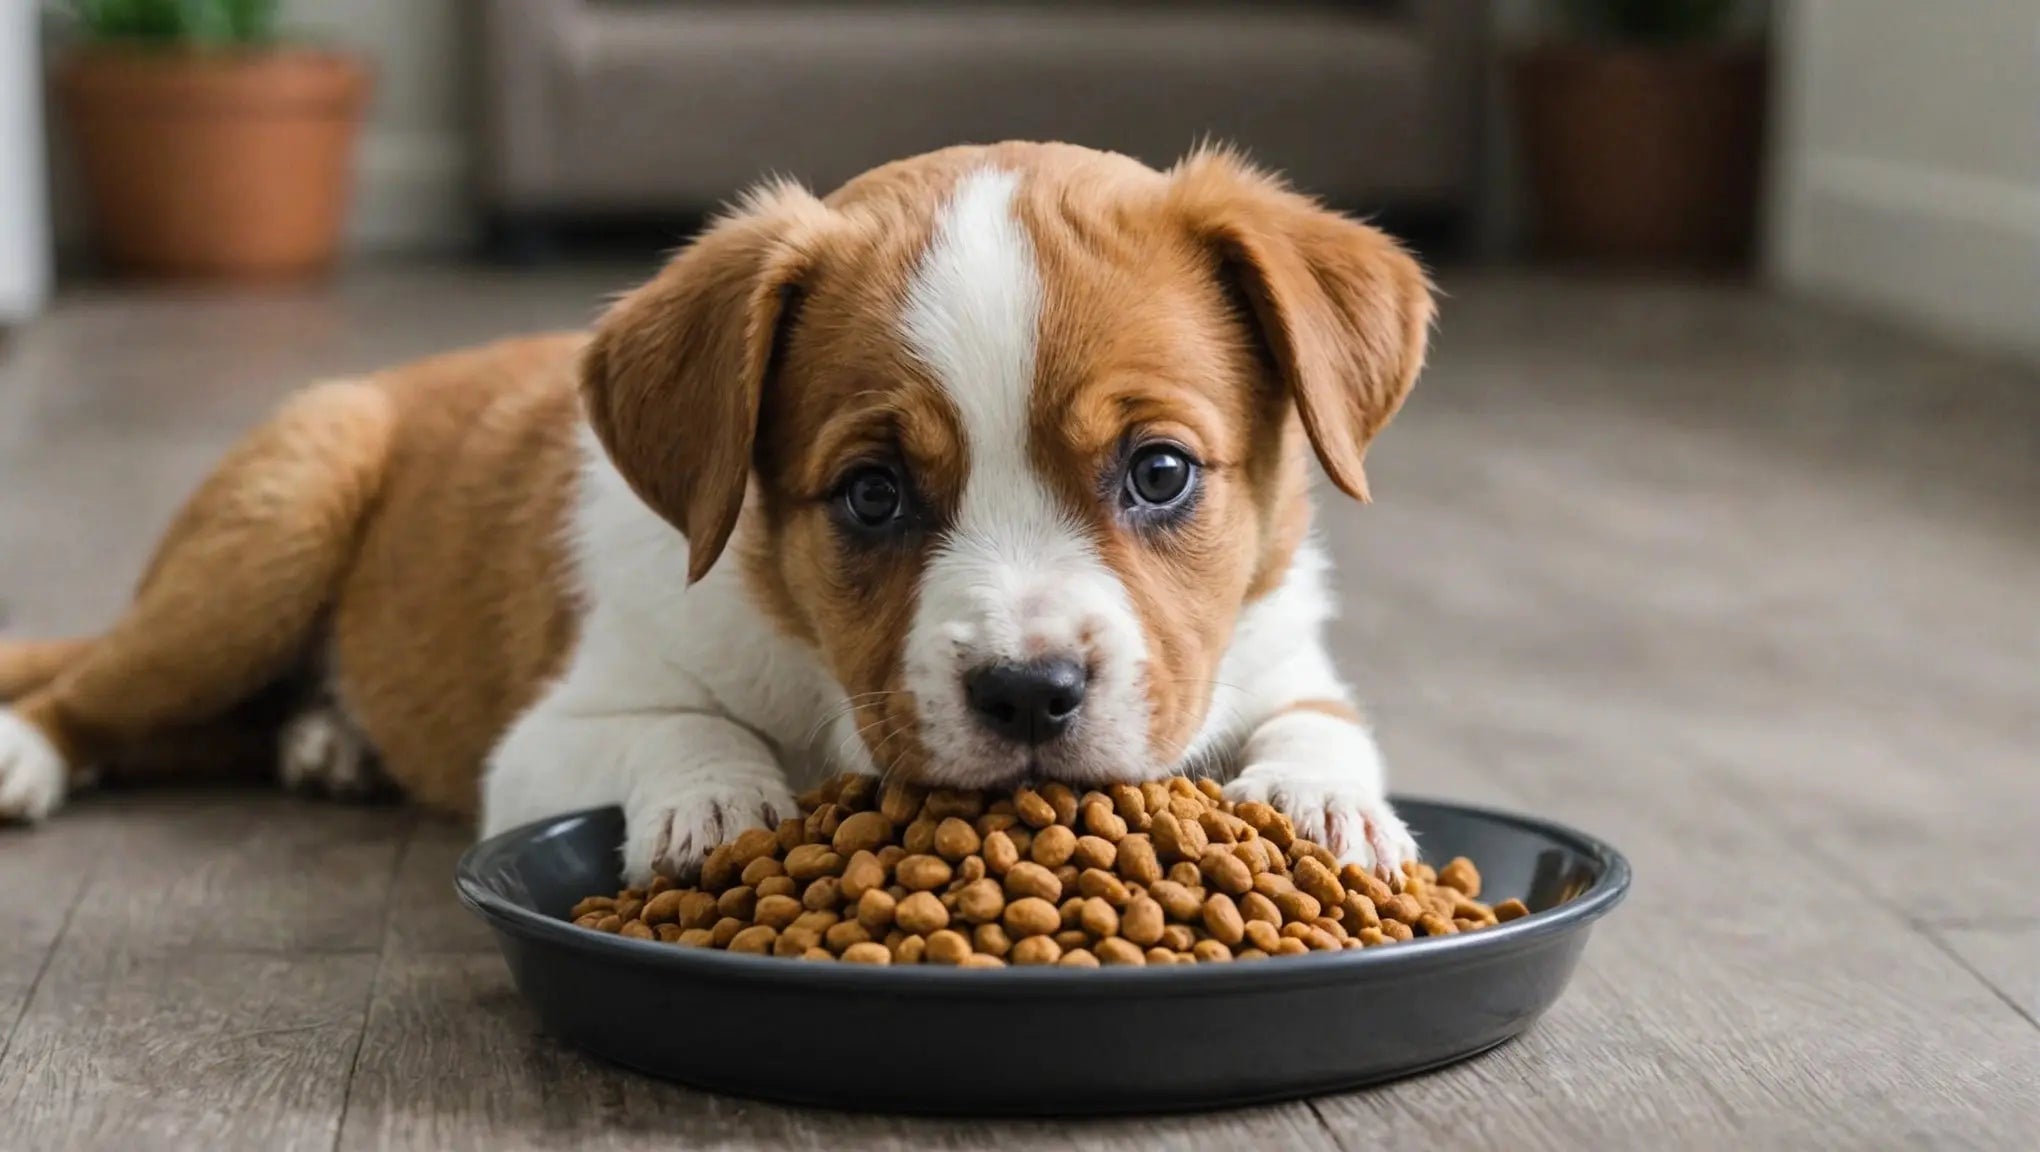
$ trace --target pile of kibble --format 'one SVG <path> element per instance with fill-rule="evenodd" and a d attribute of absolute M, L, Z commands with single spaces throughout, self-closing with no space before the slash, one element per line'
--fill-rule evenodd
<path fill-rule="evenodd" d="M 582 900 L 569 914 L 576 924 L 599 931 L 735 952 L 863 963 L 1101 966 L 1229 961 L 1370 946 L 1474 930 L 1527 914 L 1520 900 L 1481 904 L 1479 872 L 1463 857 L 1438 868 L 1414 863 L 1390 884 L 1297 836 L 1288 818 L 1264 804 L 1227 802 L 1213 781 L 1178 778 L 1083 793 L 1054 782 L 998 796 L 840 777 L 799 798 L 804 817 L 744 833 L 710 852 L 693 889 L 656 878 L 649 887 Z"/>

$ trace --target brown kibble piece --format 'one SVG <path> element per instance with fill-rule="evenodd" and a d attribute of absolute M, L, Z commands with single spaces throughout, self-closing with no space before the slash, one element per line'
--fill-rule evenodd
<path fill-rule="evenodd" d="M 1259 920 L 1247 920 L 1244 925 L 1244 939 L 1247 944 L 1265 951 L 1272 951 L 1282 937 L 1276 926 L 1270 922 Z"/>
<path fill-rule="evenodd" d="M 1006 872 L 1003 888 L 1010 899 L 1031 897 L 1049 901 L 1059 900 L 1062 895 L 1062 884 L 1049 869 L 1031 861 L 1016 864 Z"/>
<path fill-rule="evenodd" d="M 753 919 L 757 896 L 755 889 L 745 886 L 739 886 L 727 890 L 718 898 L 717 905 L 721 915 L 744 920 Z"/>
<path fill-rule="evenodd" d="M 1206 878 L 1208 886 L 1232 896 L 1239 896 L 1251 890 L 1254 879 L 1247 866 L 1223 847 L 1213 846 L 1206 849 L 1199 861 L 1201 871 Z"/>
<path fill-rule="evenodd" d="M 759 882 L 754 893 L 761 898 L 768 896 L 792 896 L 798 894 L 799 884 L 791 876 L 778 875 L 769 877 Z"/>
<path fill-rule="evenodd" d="M 1222 893 L 1213 893 L 1205 901 L 1202 908 L 1202 921 L 1207 932 L 1215 939 L 1228 946 L 1236 944 L 1243 938 L 1244 922 L 1236 905 L 1230 896 Z"/>
<path fill-rule="evenodd" d="M 1103 898 L 1116 908 L 1125 906 L 1130 898 L 1130 893 L 1123 881 L 1109 872 L 1099 868 L 1089 868 L 1079 875 L 1077 886 L 1078 892 L 1088 898 Z"/>
<path fill-rule="evenodd" d="M 939 820 L 928 814 L 924 810 L 924 814 L 907 826 L 901 838 L 901 845 L 909 855 L 927 854 L 933 851 L 935 833 L 939 825 Z"/>
<path fill-rule="evenodd" d="M 894 916 L 895 922 L 907 932 L 924 935 L 948 926 L 950 915 L 939 898 L 931 892 L 919 891 L 911 894 L 898 904 Z"/>
<path fill-rule="evenodd" d="M 1417 898 L 1407 893 L 1398 893 L 1390 898 L 1387 902 L 1378 906 L 1378 912 L 1384 919 L 1396 921 L 1408 925 L 1414 925 L 1425 910 Z"/>
<path fill-rule="evenodd" d="M 1508 922 L 1528 915 L 1530 911 L 1522 900 L 1512 897 L 1493 905 L 1492 912 L 1498 922 Z"/>
<path fill-rule="evenodd" d="M 835 830 L 831 843 L 834 852 L 847 858 L 859 852 L 873 851 L 892 840 L 893 824 L 883 813 L 876 811 L 859 811 L 845 818 Z"/>
<path fill-rule="evenodd" d="M 642 898 L 633 897 L 619 900 L 614 914 L 622 920 L 627 922 L 637 919 L 640 915 L 645 903 Z"/>
<path fill-rule="evenodd" d="M 1145 894 L 1133 896 L 1120 918 L 1119 932 L 1126 938 L 1144 947 L 1152 947 L 1160 944 L 1166 927 L 1165 912 L 1157 901 Z"/>
<path fill-rule="evenodd" d="M 737 934 L 749 926 L 745 922 L 734 918 L 725 917 L 718 920 L 711 931 L 711 943 L 713 947 L 726 949 Z"/>
<path fill-rule="evenodd" d="M 768 878 L 785 874 L 784 864 L 775 856 L 762 856 L 750 862 L 742 871 L 738 882 L 744 885 L 755 886 Z"/>
<path fill-rule="evenodd" d="M 1150 885 L 1161 879 L 1163 872 L 1151 838 L 1148 834 L 1135 834 L 1123 838 L 1117 846 L 1116 868 L 1127 881 L 1143 885 Z"/>
<path fill-rule="evenodd" d="M 1034 897 L 1023 897 L 1007 904 L 1003 914 L 1002 922 L 1010 936 L 1017 940 L 1031 936 L 1050 935 L 1062 928 L 1062 918 L 1056 907 L 1045 899 Z"/>
<path fill-rule="evenodd" d="M 1042 797 L 1050 803 L 1055 815 L 1055 823 L 1065 826 L 1073 826 L 1076 820 L 1078 811 L 1078 797 L 1067 785 L 1057 781 L 1052 781 L 1043 785 L 1039 790 Z"/>
<path fill-rule="evenodd" d="M 938 856 L 930 854 L 915 854 L 901 860 L 895 870 L 895 877 L 901 885 L 911 891 L 920 892 L 932 891 L 949 883 L 954 873 L 950 863 Z"/>
<path fill-rule="evenodd" d="M 841 892 L 845 900 L 855 902 L 869 889 L 884 887 L 887 881 L 886 869 L 880 864 L 876 855 L 871 850 L 860 850 L 852 855 L 846 864 L 841 880 Z"/>
<path fill-rule="evenodd" d="M 926 938 L 920 935 L 914 935 L 903 935 L 893 944 L 891 951 L 894 962 L 901 964 L 919 964 L 925 959 Z"/>
<path fill-rule="evenodd" d="M 1012 945 L 1011 938 L 999 923 L 983 923 L 976 926 L 972 933 L 972 940 L 975 950 L 980 953 L 1003 957 L 1011 950 Z"/>
<path fill-rule="evenodd" d="M 1120 931 L 1121 919 L 1116 908 L 1103 898 L 1095 897 L 1086 900 L 1082 909 L 1080 923 L 1083 929 L 1095 937 L 1116 936 Z"/>
<path fill-rule="evenodd" d="M 567 917 L 572 920 L 578 920 L 588 915 L 599 912 L 604 913 L 612 912 L 616 906 L 616 901 L 613 897 L 603 896 L 590 896 L 576 903 Z"/>
<path fill-rule="evenodd" d="M 971 883 L 958 893 L 956 910 L 965 919 L 975 924 L 985 924 L 997 921 L 1003 913 L 1006 901 L 1004 893 L 999 882 L 986 877 Z"/>
<path fill-rule="evenodd" d="M 919 816 L 925 799 L 925 790 L 916 785 L 902 782 L 894 782 L 887 785 L 882 791 L 879 802 L 879 811 L 897 827 L 903 827 Z"/>
<path fill-rule="evenodd" d="M 872 936 L 869 930 L 857 920 L 844 920 L 827 929 L 824 935 L 824 942 L 831 950 L 840 953 L 853 944 L 870 941 Z"/>
<path fill-rule="evenodd" d="M 787 875 L 798 881 L 809 881 L 825 875 L 840 875 L 845 865 L 845 858 L 822 844 L 805 844 L 787 853 L 784 863 Z"/>
<path fill-rule="evenodd" d="M 841 955 L 843 961 L 853 963 L 888 965 L 892 960 L 892 955 L 883 945 L 866 941 L 847 946 Z"/>
<path fill-rule="evenodd" d="M 1172 924 L 1164 927 L 1160 942 L 1161 946 L 1168 947 L 1178 952 L 1189 951 L 1196 941 L 1195 933 L 1189 926 L 1182 924 Z"/>
<path fill-rule="evenodd" d="M 1040 830 L 1033 838 L 1030 855 L 1034 862 L 1049 869 L 1054 869 L 1068 863 L 1074 855 L 1078 840 L 1076 833 L 1069 828 L 1061 825 L 1051 825 Z"/>
<path fill-rule="evenodd" d="M 1215 939 L 1204 939 L 1196 942 L 1191 950 L 1194 958 L 1200 962 L 1226 962 L 1235 958 L 1228 946 Z"/>
<path fill-rule="evenodd" d="M 924 951 L 924 962 L 947 965 L 958 965 L 972 950 L 971 943 L 963 934 L 950 929 L 941 929 L 928 935 Z"/>
<path fill-rule="evenodd" d="M 729 952 L 769 955 L 779 933 L 771 926 L 761 924 L 746 928 L 739 932 L 732 938 L 727 947 Z"/>
<path fill-rule="evenodd" d="M 1107 965 L 1134 966 L 1145 966 L 1146 960 L 1144 950 L 1124 939 L 1117 937 L 1108 937 L 1097 941 L 1092 950 L 1102 964 Z"/>
<path fill-rule="evenodd" d="M 1004 830 L 993 832 L 983 838 L 982 857 L 992 875 L 1004 877 L 1019 860 L 1019 854 L 1010 835 Z"/>
<path fill-rule="evenodd" d="M 1117 850 L 1113 841 L 1094 835 L 1087 835 L 1077 839 L 1071 862 L 1081 869 L 1112 869 L 1117 859 Z"/>
<path fill-rule="evenodd" d="M 1149 886 L 1149 894 L 1159 902 L 1170 917 L 1179 921 L 1189 922 L 1200 918 L 1202 905 L 1189 888 L 1172 880 L 1163 880 Z"/>
<path fill-rule="evenodd" d="M 1043 829 L 1056 823 L 1056 811 L 1052 804 L 1039 793 L 1031 789 L 1023 789 L 1015 793 L 1013 800 L 1015 812 L 1024 823 L 1035 829 Z"/>
<path fill-rule="evenodd" d="M 887 929 L 894 923 L 897 901 L 887 890 L 874 888 L 866 891 L 856 905 L 856 917 L 858 922 L 874 933 Z"/>
<path fill-rule="evenodd" d="M 648 899 L 638 917 L 649 926 L 661 925 L 677 922 L 684 895 L 681 891 L 668 889 Z"/>
<path fill-rule="evenodd" d="M 757 901 L 755 910 L 751 916 L 757 923 L 779 929 L 790 925 L 804 910 L 802 903 L 790 896 L 770 896 Z"/>
<path fill-rule="evenodd" d="M 1078 948 L 1064 952 L 1056 963 L 1060 966 L 1088 968 L 1099 968 L 1100 963 L 1096 955 L 1087 949 Z"/>
<path fill-rule="evenodd" d="M 1283 921 L 1283 915 L 1274 902 L 1258 891 L 1246 893 L 1238 898 L 1238 905 L 1243 918 L 1250 922 L 1259 921 L 1279 926 Z"/>
<path fill-rule="evenodd" d="M 619 934 L 626 937 L 650 940 L 656 938 L 656 934 L 651 927 L 638 920 L 632 920 L 621 924 Z"/>
<path fill-rule="evenodd" d="M 1063 949 L 1048 935 L 1035 935 L 1016 940 L 1011 947 L 1008 958 L 1014 966 L 1039 966 L 1056 964 L 1063 956 Z"/>
<path fill-rule="evenodd" d="M 1381 929 L 1385 935 L 1396 941 L 1408 941 L 1414 938 L 1414 931 L 1408 923 L 1398 920 L 1383 920 Z"/>
<path fill-rule="evenodd" d="M 981 837 L 970 822 L 960 817 L 947 817 L 937 827 L 934 846 L 937 855 L 950 862 L 957 862 L 979 851 L 981 846 Z"/>

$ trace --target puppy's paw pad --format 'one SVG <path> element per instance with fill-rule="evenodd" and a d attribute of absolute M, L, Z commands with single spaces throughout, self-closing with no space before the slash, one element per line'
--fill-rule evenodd
<path fill-rule="evenodd" d="M 42 732 L 10 710 L 0 708 L 0 822 L 39 822 L 59 807 L 65 797 L 68 772 L 63 757 Z"/>
<path fill-rule="evenodd" d="M 1259 801 L 1289 816 L 1298 836 L 1323 845 L 1344 863 L 1356 863 L 1388 882 L 1398 882 L 1404 862 L 1419 858 L 1415 840 L 1385 798 L 1364 787 L 1356 787 L 1348 776 L 1319 769 L 1287 765 L 1264 764 L 1251 767 L 1224 788 L 1228 799 L 1238 802 Z"/>
<path fill-rule="evenodd" d="M 773 780 L 705 780 L 664 793 L 654 800 L 634 801 L 626 806 L 625 879 L 632 885 L 647 883 L 655 873 L 686 880 L 697 876 L 703 861 L 713 848 L 754 827 L 770 828 L 799 813 L 793 795 L 775 775 Z"/>
<path fill-rule="evenodd" d="M 298 713 L 284 724 L 278 736 L 278 772 L 281 783 L 287 790 L 320 794 L 348 800 L 365 801 L 380 798 L 391 790 L 369 741 L 337 706 L 320 706 Z"/>

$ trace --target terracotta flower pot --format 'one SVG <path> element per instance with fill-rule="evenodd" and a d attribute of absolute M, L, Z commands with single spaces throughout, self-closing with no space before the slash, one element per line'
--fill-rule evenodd
<path fill-rule="evenodd" d="M 55 79 L 81 165 L 96 242 L 109 263 L 124 270 L 158 275 L 245 278 L 297 277 L 320 273 L 333 263 L 348 204 L 354 143 L 371 82 L 365 68 L 348 58 L 312 51 L 213 52 L 94 48 L 70 57 Z"/>
<path fill-rule="evenodd" d="M 1538 254 L 1563 261 L 1634 265 L 1735 267 L 1747 263 L 1753 251 L 1760 184 L 1766 81 L 1765 57 L 1759 45 L 1708 45 L 1669 48 L 1556 46 L 1529 51 L 1512 62 L 1514 100 L 1531 204 L 1531 223 Z"/>

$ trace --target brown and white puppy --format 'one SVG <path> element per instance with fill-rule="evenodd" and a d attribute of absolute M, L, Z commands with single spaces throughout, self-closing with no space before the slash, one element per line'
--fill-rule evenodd
<path fill-rule="evenodd" d="M 786 183 L 762 187 L 608 313 L 594 334 L 511 342 L 305 393 L 228 458 L 172 528 L 128 616 L 95 640 L 0 648 L 0 813 L 37 818 L 93 763 L 146 762 L 169 733 L 202 734 L 275 680 L 314 663 L 326 692 L 282 730 L 285 773 L 345 785 L 368 755 L 407 796 L 462 811 L 479 801 L 484 833 L 592 804 L 624 806 L 627 874 L 688 870 L 719 839 L 794 812 L 789 777 L 847 769 L 978 788 L 1043 776 L 1091 786 L 1188 770 L 1224 772 L 1230 796 L 1270 801 L 1345 856 L 1386 871 L 1415 852 L 1385 798 L 1381 759 L 1319 637 L 1330 608 L 1323 555 L 1310 542 L 1309 456 L 1349 495 L 1366 499 L 1361 457 L 1418 375 L 1432 311 L 1425 275 L 1389 238 L 1320 208 L 1224 152 L 1201 151 L 1168 172 L 1069 145 L 1010 144 L 945 150 L 875 169 L 822 200 Z"/>

